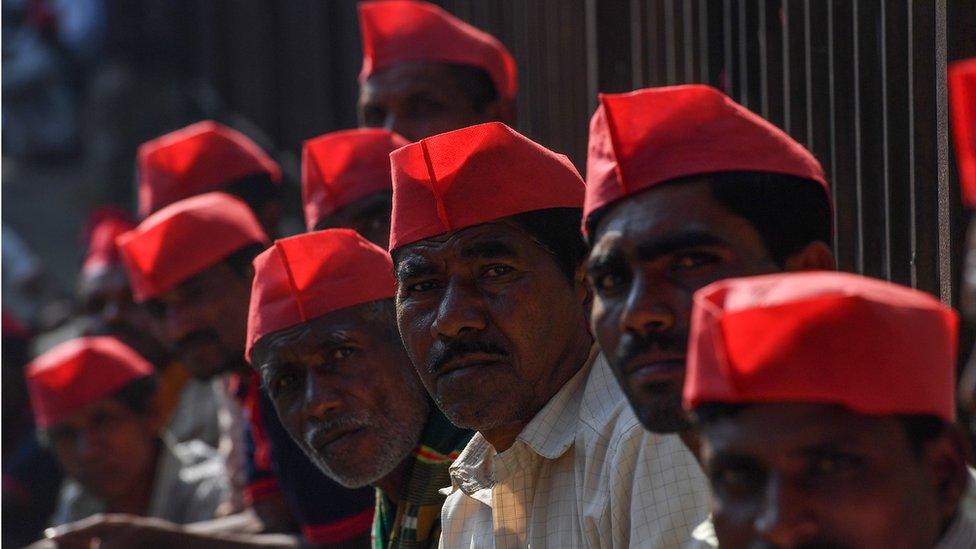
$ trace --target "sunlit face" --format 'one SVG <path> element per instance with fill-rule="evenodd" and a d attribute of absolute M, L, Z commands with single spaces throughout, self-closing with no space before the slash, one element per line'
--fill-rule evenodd
<path fill-rule="evenodd" d="M 837 406 L 787 403 L 751 405 L 734 414 L 706 423 L 703 428 L 702 460 L 713 489 L 712 514 L 722 549 L 789 547 L 828 547 L 865 549 L 932 548 L 955 511 L 966 475 L 963 454 L 943 438 L 929 443 L 917 454 L 909 443 L 903 423 L 891 416 L 866 416 Z"/>
<path fill-rule="evenodd" d="M 315 226 L 315 230 L 320 230 L 332 228 L 348 228 L 354 230 L 370 241 L 385 249 L 388 247 L 390 232 L 392 205 L 392 193 L 388 191 L 381 191 L 364 197 L 348 204 L 324 218 Z"/>
<path fill-rule="evenodd" d="M 97 269 L 83 270 L 79 276 L 77 294 L 83 326 L 83 334 L 87 336 L 100 335 L 110 335 L 118 338 L 151 361 L 158 364 L 164 359 L 166 353 L 161 343 L 152 335 L 151 320 L 145 310 L 135 304 L 126 274 L 122 265 L 108 265 Z"/>
<path fill-rule="evenodd" d="M 493 120 L 497 118 L 490 112 L 478 112 L 461 90 L 448 65 L 435 62 L 399 62 L 374 73 L 361 86 L 358 104 L 360 126 L 385 128 L 414 141 L 437 134 Z"/>
<path fill-rule="evenodd" d="M 224 261 L 201 272 L 146 303 L 157 332 L 174 354 L 195 378 L 205 379 L 239 367 L 243 363 L 249 295 L 252 276 L 238 273 Z"/>
<path fill-rule="evenodd" d="M 260 340 L 254 350 L 253 360 L 284 427 L 317 466 L 333 479 L 347 487 L 358 487 L 375 483 L 394 470 L 416 447 L 427 418 L 429 402 L 397 334 L 391 304 L 378 312 L 375 304 L 365 304 L 335 311 L 293 328 L 269 334 Z"/>
<path fill-rule="evenodd" d="M 89 491 L 97 497 L 107 499 L 123 497 L 138 488 L 140 479 L 153 474 L 157 445 L 158 419 L 153 415 L 139 415 L 117 400 L 106 398 L 73 412 L 68 418 L 49 428 L 46 433 L 52 448 L 66 475 L 77 480 Z"/>
<path fill-rule="evenodd" d="M 591 344 L 584 315 L 586 292 L 581 276 L 571 281 L 560 269 L 554 257 L 513 222 L 507 220 L 479 225 L 440 237 L 424 240 L 397 251 L 395 269 L 398 280 L 397 321 L 408 352 L 425 386 L 446 416 L 456 425 L 483 431 L 529 421 L 581 364 L 573 362 L 582 348 L 584 358 Z"/>
<path fill-rule="evenodd" d="M 689 425 L 681 403 L 693 292 L 720 279 L 772 272 L 780 269 L 769 256 L 761 237 L 747 220 L 730 212 L 714 199 L 706 181 L 698 180 L 663 185 L 621 200 L 604 214 L 592 236 L 594 244 L 587 263 L 587 277 L 594 294 L 591 320 L 594 334 L 605 353 L 617 378 L 641 422 L 650 430 L 664 433 L 685 430 Z"/>

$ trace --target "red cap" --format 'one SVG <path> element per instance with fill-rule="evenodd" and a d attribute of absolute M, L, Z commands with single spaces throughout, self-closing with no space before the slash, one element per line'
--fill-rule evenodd
<path fill-rule="evenodd" d="M 532 141 L 502 123 L 490 122 L 432 136 L 392 152 L 393 193 L 390 250 L 441 234 L 526 212 L 550 208 L 581 208 L 585 186 L 573 164 L 563 155 L 555 153 Z"/>
<path fill-rule="evenodd" d="M 722 280 L 696 292 L 694 299 L 684 395 L 685 407 L 692 409 L 706 402 L 738 404 L 743 403 L 794 402 L 837 404 L 867 415 L 928 414 L 954 421 L 954 373 L 957 349 L 958 315 L 928 294 L 894 284 L 851 274 L 832 272 L 807 272 Z"/>
<path fill-rule="evenodd" d="M 960 184 L 964 204 L 969 208 L 976 209 L 976 57 L 950 64 L 948 68 L 949 86 L 950 110 Z"/>
<path fill-rule="evenodd" d="M 168 291 L 185 280 L 216 264 L 234 252 L 250 244 L 268 245 L 269 241 L 250 208 L 242 201 L 224 193 L 213 192 L 199 195 L 176 202 L 149 216 L 136 228 L 120 236 L 117 241 L 126 268 L 136 301 L 141 302 Z"/>
<path fill-rule="evenodd" d="M 36 424 L 40 428 L 46 428 L 64 420 L 72 413 L 103 398 L 112 394 L 132 381 L 146 377 L 153 373 L 153 366 L 133 350 L 113 337 L 97 336 L 79 338 L 60 344 L 37 358 L 25 367 L 25 376 Z"/>
<path fill-rule="evenodd" d="M 266 172 L 275 184 L 281 181 L 281 170 L 277 163 L 250 139 L 241 133 L 213 121 L 208 120 L 199 122 L 144 143 L 139 146 L 137 156 L 139 181 L 138 202 L 139 216 L 143 217 L 175 201 L 208 191 L 219 190 L 224 186 L 244 177 Z"/>
<path fill-rule="evenodd" d="M 735 102 L 717 89 L 704 85 L 683 85 L 645 89 L 623 94 L 600 94 L 598 107 L 591 120 L 588 149 L 584 222 L 597 210 L 617 200 L 667 181 L 687 176 L 732 171 L 755 171 L 797 176 L 820 183 L 829 197 L 829 189 L 821 165 L 811 153 L 777 127 Z"/>
<path fill-rule="evenodd" d="M 409 143 L 406 138 L 384 129 L 364 128 L 329 133 L 305 142 L 302 151 L 302 170 L 301 177 L 304 211 L 307 228 L 310 232 L 325 218 L 341 208 L 368 195 L 392 188 L 389 156 L 391 152 Z"/>
<path fill-rule="evenodd" d="M 426 61 L 473 66 L 487 71 L 500 96 L 511 99 L 516 95 L 516 64 L 509 51 L 494 37 L 458 19 L 437 6 L 424 2 L 409 0 L 389 0 L 359 3 L 359 16 L 364 58 L 359 80 L 361 84 L 374 73 L 388 66 L 405 61 Z"/>
<path fill-rule="evenodd" d="M 254 259 L 255 274 L 250 300 L 245 357 L 250 362 L 253 346 L 265 335 L 295 326 L 334 311 L 360 304 L 393 297 L 396 291 L 392 261 L 388 253 L 351 229 L 328 229 L 277 240 L 273 246 Z"/>
<path fill-rule="evenodd" d="M 130 230 L 135 226 L 123 211 L 112 208 L 101 208 L 93 212 L 88 224 L 88 249 L 82 268 L 82 272 L 89 272 L 110 265 L 115 265 L 121 262 L 118 249 L 115 242 L 116 238 L 123 233 Z"/>

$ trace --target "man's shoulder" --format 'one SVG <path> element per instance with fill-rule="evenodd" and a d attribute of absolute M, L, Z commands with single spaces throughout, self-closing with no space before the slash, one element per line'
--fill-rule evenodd
<path fill-rule="evenodd" d="M 179 463 L 179 476 L 182 481 L 192 484 L 203 482 L 212 479 L 225 479 L 227 474 L 223 460 L 217 451 L 208 445 L 198 440 L 190 440 L 172 445 L 173 454 Z"/>
<path fill-rule="evenodd" d="M 585 443 L 601 443 L 613 446 L 623 439 L 643 436 L 644 431 L 612 372 L 602 352 L 595 359 L 586 381 L 579 410 L 579 436 L 583 438 Z"/>

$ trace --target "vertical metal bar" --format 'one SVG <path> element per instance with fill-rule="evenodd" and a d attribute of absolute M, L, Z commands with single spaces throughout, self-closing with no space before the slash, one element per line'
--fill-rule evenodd
<path fill-rule="evenodd" d="M 694 37 L 692 0 L 683 0 L 682 5 L 683 38 L 684 48 L 684 72 L 682 76 L 682 82 L 686 83 L 693 82 L 695 78 L 694 73 Z"/>
<path fill-rule="evenodd" d="M 836 159 L 836 144 L 837 140 L 836 123 L 835 69 L 834 56 L 834 31 L 833 2 L 828 0 L 827 5 L 828 39 L 828 81 L 830 113 L 830 147 L 832 159 Z M 837 162 L 833 161 L 831 167 L 831 195 L 837 197 Z M 839 231 L 835 230 L 833 236 L 833 246 L 834 250 L 839 250 Z M 836 227 L 838 221 L 836 218 L 834 221 Z"/>
<path fill-rule="evenodd" d="M 770 117 L 769 108 L 768 85 L 769 78 L 768 71 L 768 49 L 766 13 L 765 1 L 763 0 L 760 4 L 758 11 L 758 23 L 757 27 L 759 31 L 758 36 L 757 35 L 760 60 L 760 108 L 762 116 L 768 120 Z"/>
<path fill-rule="evenodd" d="M 748 49 L 747 32 L 748 26 L 746 5 L 748 0 L 744 0 L 739 3 L 738 17 L 739 29 L 739 53 L 740 93 L 739 102 L 748 106 L 749 101 L 748 86 L 749 79 L 748 68 Z"/>
<path fill-rule="evenodd" d="M 783 73 L 782 78 L 782 89 L 784 112 L 784 128 L 787 133 L 792 133 L 791 118 L 791 67 L 790 28 L 789 21 L 794 16 L 790 0 L 782 0 L 781 8 L 785 24 L 782 25 L 782 69 Z"/>
<path fill-rule="evenodd" d="M 676 59 L 675 44 L 674 21 L 674 0 L 665 0 L 663 5 L 664 7 L 664 18 L 666 61 L 666 81 L 668 85 L 672 85 L 676 83 Z"/>
<path fill-rule="evenodd" d="M 811 18 L 810 7 L 811 0 L 803 0 L 804 20 L 804 67 L 806 79 L 805 83 L 806 87 L 806 108 L 807 130 L 806 142 L 810 150 L 814 150 L 814 136 L 813 101 L 813 85 L 811 27 L 810 22 Z"/>
<path fill-rule="evenodd" d="M 892 238 L 891 225 L 893 220 L 890 171 L 889 158 L 889 134 L 887 64 L 888 51 L 887 44 L 887 25 L 886 2 L 880 2 L 880 40 L 882 121 L 882 139 L 883 189 L 884 211 L 886 222 L 884 226 L 884 242 L 885 274 L 886 280 L 892 280 Z"/>
<path fill-rule="evenodd" d="M 708 27 L 709 17 L 707 0 L 698 0 L 699 24 L 699 65 L 700 69 L 699 82 L 708 84 L 710 79 L 709 62 L 710 55 L 708 37 Z"/>
<path fill-rule="evenodd" d="M 724 0 L 723 5 L 723 18 L 724 60 L 724 68 L 726 79 L 725 85 L 728 88 L 724 91 L 731 96 L 733 93 L 733 84 L 736 73 L 734 69 L 734 65 L 732 43 L 732 17 L 731 0 Z"/>
<path fill-rule="evenodd" d="M 630 15 L 631 57 L 632 87 L 636 89 L 645 85 L 644 76 L 644 52 L 643 45 L 645 42 L 641 26 L 642 22 L 641 11 L 641 0 L 630 0 Z"/>
<path fill-rule="evenodd" d="M 909 131 L 909 167 L 910 222 L 911 228 L 910 236 L 911 248 L 911 286 L 917 288 L 919 283 L 918 260 L 919 243 L 918 238 L 918 219 L 916 185 L 916 175 L 915 124 L 914 49 L 914 0 L 908 0 L 906 5 L 907 31 L 908 44 L 906 49 L 907 63 L 907 81 L 909 101 L 908 106 L 909 113 L 908 117 Z"/>
<path fill-rule="evenodd" d="M 935 13 L 935 42 L 934 46 L 936 74 L 935 83 L 936 88 L 937 164 L 938 212 L 939 287 L 941 300 L 948 305 L 953 304 L 952 286 L 951 243 L 951 217 L 950 201 L 951 191 L 948 170 L 949 157 L 947 99 L 947 51 L 946 4 L 945 0 L 937 0 L 934 7 Z"/>
<path fill-rule="evenodd" d="M 860 93 L 861 91 L 859 33 L 859 0 L 852 0 L 852 18 L 853 38 L 852 43 L 854 71 L 855 78 L 853 79 L 854 93 L 854 161 L 855 171 L 854 176 L 856 193 L 857 227 L 857 243 L 856 264 L 858 272 L 865 273 L 864 240 L 865 225 L 864 214 L 864 195 L 862 172 L 862 142 L 861 138 L 862 126 Z"/>

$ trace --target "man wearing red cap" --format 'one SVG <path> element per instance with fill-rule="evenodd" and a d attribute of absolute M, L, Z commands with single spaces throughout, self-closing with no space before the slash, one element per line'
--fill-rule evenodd
<path fill-rule="evenodd" d="M 224 193 L 206 193 L 173 203 L 146 218 L 138 227 L 118 239 L 136 301 L 145 303 L 153 315 L 157 332 L 197 378 L 215 378 L 237 387 L 232 393 L 239 398 L 238 417 L 245 416 L 249 424 L 246 496 L 267 531 L 293 531 L 296 521 L 308 543 L 330 545 L 367 537 L 373 504 L 371 491 L 346 491 L 320 473 L 283 430 L 270 402 L 260 389 L 260 383 L 243 358 L 252 272 L 250 263 L 269 243 L 252 211 L 243 202 Z M 216 544 L 217 539 L 162 525 L 146 525 L 144 534 L 162 542 Z M 238 437 L 230 428 L 227 439 Z M 237 440 L 238 449 L 245 443 Z"/>
<path fill-rule="evenodd" d="M 183 366 L 172 360 L 162 344 L 152 333 L 150 319 L 146 311 L 134 302 L 131 289 L 115 241 L 118 236 L 135 227 L 124 213 L 110 208 L 102 208 L 93 213 L 89 223 L 88 252 L 78 277 L 77 294 L 83 335 L 110 335 L 118 338 L 134 349 L 156 367 L 159 381 L 158 401 L 161 417 L 168 418 L 167 431 L 178 441 L 201 440 L 212 446 L 217 445 L 218 431 L 216 403 L 211 385 L 191 379 Z"/>
<path fill-rule="evenodd" d="M 389 153 L 409 143 L 406 139 L 385 129 L 365 128 L 332 132 L 307 141 L 303 144 L 301 182 L 305 218 L 308 231 L 330 228 L 352 228 L 372 242 L 385 248 L 388 244 L 392 190 Z"/>
<path fill-rule="evenodd" d="M 823 272 L 778 274 L 720 281 L 695 293 L 684 400 L 702 427 L 701 457 L 712 484 L 714 525 L 721 548 L 765 547 L 845 547 L 865 549 L 897 547 L 955 549 L 976 547 L 976 476 L 967 468 L 964 438 L 954 425 L 954 379 L 958 329 L 956 313 L 923 292 L 855 275 Z"/>
<path fill-rule="evenodd" d="M 138 188 L 138 208 L 140 217 L 145 217 L 161 208 L 178 200 L 210 191 L 223 191 L 238 197 L 247 203 L 261 223 L 266 233 L 273 236 L 277 234 L 281 210 L 280 186 L 281 170 L 278 164 L 254 142 L 242 133 L 210 120 L 205 120 L 156 138 L 140 145 L 137 152 Z"/>
<path fill-rule="evenodd" d="M 351 487 L 374 485 L 377 489 L 377 506 L 373 524 L 373 547 L 437 547 L 440 531 L 440 511 L 445 497 L 438 490 L 449 483 L 448 467 L 474 434 L 451 424 L 430 401 L 405 351 L 396 327 L 393 300 L 396 291 L 390 254 L 349 229 L 331 229 L 283 239 L 255 259 L 255 275 L 249 315 L 247 355 L 260 374 L 285 428 L 319 468 L 339 483 Z"/>
<path fill-rule="evenodd" d="M 451 467 L 452 486 L 442 514 L 444 547 L 568 547 L 593 546 L 674 547 L 683 544 L 695 523 L 704 518 L 707 488 L 700 470 L 677 436 L 655 436 L 642 430 L 588 331 L 586 313 L 590 299 L 582 268 L 586 249 L 578 230 L 584 191 L 582 180 L 567 158 L 549 151 L 500 123 L 486 123 L 424 139 L 392 153 L 394 193 L 390 244 L 398 285 L 396 301 L 398 326 L 408 352 L 426 388 L 445 415 L 456 425 L 479 431 Z"/>
<path fill-rule="evenodd" d="M 382 0 L 359 3 L 359 17 L 363 51 L 363 65 L 359 76 L 360 90 L 358 109 L 360 126 L 386 128 L 413 140 L 487 121 L 499 121 L 511 124 L 515 119 L 516 66 L 511 54 L 496 38 L 456 18 L 433 4 L 411 0 Z"/>
<path fill-rule="evenodd" d="M 588 155 L 584 229 L 592 246 L 586 271 L 594 294 L 591 320 L 594 334 L 643 426 L 657 433 L 680 433 L 693 452 L 697 444 L 680 401 L 693 291 L 711 282 L 729 277 L 787 270 L 832 269 L 830 200 L 821 166 L 811 154 L 782 131 L 708 85 L 687 85 L 638 90 L 627 94 L 603 95 L 591 122 Z"/>
<path fill-rule="evenodd" d="M 162 421 L 156 402 L 156 379 L 151 365 L 133 350 L 111 336 L 81 337 L 59 345 L 36 359 L 26 367 L 26 380 L 37 427 L 43 439 L 50 445 L 68 478 L 62 488 L 57 509 L 51 521 L 55 526 L 75 521 L 97 513 L 125 513 L 159 518 L 182 524 L 211 518 L 229 489 L 222 461 L 212 449 L 198 441 L 176 443 L 161 431 Z"/>

